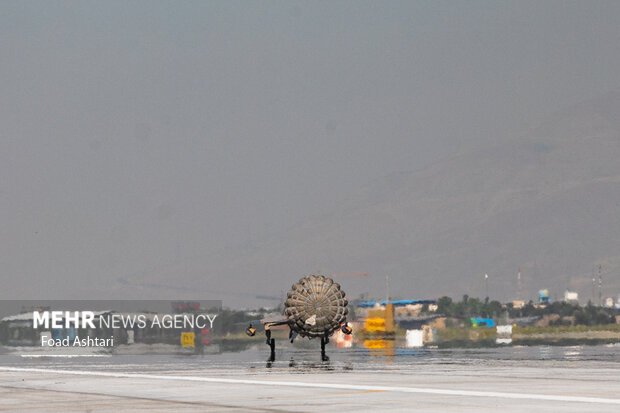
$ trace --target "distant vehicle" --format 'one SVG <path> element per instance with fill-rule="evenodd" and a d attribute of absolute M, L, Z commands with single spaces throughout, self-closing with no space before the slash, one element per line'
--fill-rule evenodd
<path fill-rule="evenodd" d="M 266 338 L 266 342 L 270 347 L 270 356 L 269 361 L 275 361 L 275 339 L 271 338 L 271 328 L 278 326 L 289 326 L 289 339 L 292 343 L 297 335 L 310 338 L 320 338 L 321 344 L 321 356 L 323 361 L 330 360 L 325 353 L 325 346 L 329 342 L 329 338 L 338 328 L 346 335 L 352 334 L 352 328 L 347 324 L 348 302 L 345 298 L 345 293 L 338 284 L 332 278 L 321 275 L 310 275 L 302 278 L 293 285 L 284 304 L 284 314 L 282 317 L 259 320 L 264 327 Z M 251 322 L 245 333 L 253 337 L 257 332 Z"/>

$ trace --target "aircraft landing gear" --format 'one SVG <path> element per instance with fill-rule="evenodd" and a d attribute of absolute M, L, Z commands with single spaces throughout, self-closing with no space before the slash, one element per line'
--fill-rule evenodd
<path fill-rule="evenodd" d="M 324 336 L 322 337 L 321 338 L 321 357 L 323 362 L 329 361 L 329 357 L 326 355 L 325 351 L 325 347 L 328 342 L 329 344 L 329 340 L 328 336 Z"/>
<path fill-rule="evenodd" d="M 270 347 L 270 355 L 267 361 L 267 367 L 271 367 L 272 364 L 275 360 L 275 340 L 272 336 L 271 331 L 268 324 L 265 327 L 266 344 Z M 324 336 L 320 336 L 321 348 L 321 361 L 326 362 L 330 360 L 326 353 L 326 345 L 330 342 L 328 333 L 323 335 Z M 253 336 L 255 333 L 255 329 L 250 325 L 246 331 L 249 336 Z M 297 335 L 297 333 L 291 330 L 289 333 L 289 339 L 292 343 Z M 350 334 L 352 330 L 349 326 L 345 324 L 342 328 L 345 334 Z"/>
<path fill-rule="evenodd" d="M 266 344 L 270 346 L 270 356 L 268 361 L 271 362 L 275 361 L 275 339 L 271 339 L 271 331 L 267 329 L 265 330 L 266 338 Z"/>

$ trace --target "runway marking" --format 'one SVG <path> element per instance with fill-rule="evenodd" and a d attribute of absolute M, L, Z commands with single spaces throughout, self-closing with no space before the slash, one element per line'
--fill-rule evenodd
<path fill-rule="evenodd" d="M 288 387 L 298 387 L 363 391 L 376 391 L 431 394 L 455 396 L 537 400 L 599 404 L 607 404 L 620 405 L 620 399 L 574 396 L 553 395 L 529 393 L 519 393 L 484 391 L 459 390 L 432 388 L 367 385 L 361 385 L 337 383 L 317 383 L 294 381 L 279 381 L 219 378 L 188 376 L 160 375 L 133 373 L 119 373 L 88 371 L 74 371 L 51 369 L 8 367 L 0 367 L 0 371 L 15 372 L 50 373 L 63 375 L 86 376 L 116 378 L 186 381 L 225 384 L 237 384 Z"/>
<path fill-rule="evenodd" d="M 57 354 L 21 354 L 20 356 L 23 358 L 81 358 L 79 357 L 86 358 L 105 358 L 112 357 L 112 355 L 90 354 L 77 355 Z"/>

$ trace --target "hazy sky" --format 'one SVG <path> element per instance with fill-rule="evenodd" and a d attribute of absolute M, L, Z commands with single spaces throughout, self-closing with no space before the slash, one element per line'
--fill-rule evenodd
<path fill-rule="evenodd" d="M 179 263 L 188 257 L 213 256 L 257 243 L 324 211 L 337 210 L 340 201 L 370 182 L 395 171 L 416 169 L 485 143 L 514 136 L 560 108 L 620 88 L 620 2 L 520 1 L 260 2 L 154 1 L 56 2 L 2 1 L 0 5 L 0 298 L 68 298 L 77 291 L 106 291 L 106 281 Z M 207 279 L 224 291 L 233 289 L 222 275 L 208 274 L 209 261 L 204 263 Z"/>

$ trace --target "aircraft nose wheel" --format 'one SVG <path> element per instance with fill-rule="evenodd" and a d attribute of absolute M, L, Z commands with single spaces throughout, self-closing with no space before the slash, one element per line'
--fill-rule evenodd
<path fill-rule="evenodd" d="M 329 357 L 326 355 L 325 351 L 325 347 L 328 342 L 329 344 L 329 338 L 326 336 L 322 337 L 321 338 L 321 357 L 323 362 L 329 361 Z"/>

